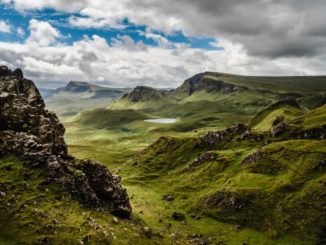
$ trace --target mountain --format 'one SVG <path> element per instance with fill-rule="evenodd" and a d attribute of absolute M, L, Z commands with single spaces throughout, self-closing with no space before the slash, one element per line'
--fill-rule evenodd
<path fill-rule="evenodd" d="M 107 107 L 110 109 L 139 109 L 151 107 L 151 108 L 156 107 L 160 105 L 165 103 L 165 95 L 166 91 L 162 92 L 153 88 L 146 86 L 138 86 L 135 88 L 129 93 L 124 94 L 122 97 Z"/>
<path fill-rule="evenodd" d="M 83 98 L 97 99 L 95 98 L 116 98 L 122 95 L 127 89 L 123 89 L 109 88 L 96 85 L 86 82 L 74 81 L 70 81 L 65 87 L 57 89 L 57 93 L 67 93 L 84 94 Z"/>
<path fill-rule="evenodd" d="M 225 93 L 234 92 L 241 89 L 246 90 L 246 89 L 257 90 L 263 92 L 269 91 L 278 93 L 295 94 L 324 93 L 326 92 L 326 76 L 285 76 L 281 77 L 247 76 L 236 75 L 216 72 L 205 72 L 196 75 L 186 80 L 180 87 L 176 89 L 176 92 L 181 92 L 191 94 L 204 89 L 208 92 L 220 91 Z"/>
<path fill-rule="evenodd" d="M 191 95 L 196 92 L 198 92 L 202 90 L 206 90 L 208 92 L 217 92 L 230 93 L 242 90 L 247 90 L 247 88 L 245 87 L 229 83 L 223 81 L 223 79 L 219 80 L 217 76 L 213 78 L 211 73 L 200 73 L 188 79 L 179 87 L 173 92 L 178 93 L 185 93 Z"/>
<path fill-rule="evenodd" d="M 64 87 L 53 90 L 51 89 L 41 89 L 41 92 L 44 96 L 47 103 L 47 107 L 51 110 L 55 111 L 62 117 L 75 115 L 79 112 L 88 109 L 100 107 L 104 107 L 130 90 L 129 88 L 109 88 L 100 86 L 86 82 L 71 81 Z"/>
<path fill-rule="evenodd" d="M 156 101 L 161 99 L 164 97 L 163 93 L 162 93 L 159 91 L 150 87 L 144 86 L 137 86 L 134 90 L 129 93 L 124 95 L 122 98 L 128 100 L 132 102 L 139 102 Z"/>

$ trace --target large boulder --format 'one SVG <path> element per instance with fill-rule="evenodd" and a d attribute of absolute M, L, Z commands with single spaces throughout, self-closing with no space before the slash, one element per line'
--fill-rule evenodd
<path fill-rule="evenodd" d="M 106 167 L 98 163 L 91 161 L 78 161 L 68 155 L 67 146 L 64 139 L 65 128 L 54 113 L 46 110 L 44 102 L 37 88 L 33 82 L 24 78 L 22 71 L 19 69 L 12 71 L 4 66 L 0 66 L 0 156 L 10 155 L 14 155 L 22 159 L 29 168 L 43 168 L 49 182 L 54 182 L 59 184 L 68 191 L 82 203 L 90 207 L 98 209 L 106 209 L 117 216 L 124 217 L 129 217 L 132 211 L 126 191 L 120 184 L 120 178 L 111 174 Z"/>

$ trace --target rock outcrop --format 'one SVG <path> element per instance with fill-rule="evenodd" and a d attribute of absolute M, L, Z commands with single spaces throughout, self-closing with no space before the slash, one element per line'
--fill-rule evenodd
<path fill-rule="evenodd" d="M 234 84 L 227 83 L 221 80 L 212 79 L 205 76 L 211 74 L 207 72 L 208 73 L 200 73 L 184 81 L 184 82 L 180 87 L 175 90 L 175 92 L 180 93 L 186 93 L 189 95 L 193 94 L 193 93 L 201 90 L 205 90 L 208 92 L 221 92 L 226 94 L 235 92 L 240 91 L 248 90 L 246 87 L 234 85 Z"/>
<path fill-rule="evenodd" d="M 126 190 L 121 187 L 120 182 L 120 178 L 111 174 L 102 164 L 91 161 L 78 161 L 68 155 L 67 146 L 64 139 L 65 129 L 55 114 L 45 109 L 45 104 L 38 90 L 33 82 L 23 77 L 23 72 L 19 69 L 13 71 L 2 65 L 0 68 L 0 156 L 10 155 L 14 155 L 22 159 L 29 168 L 42 168 L 46 174 L 49 182 L 54 182 L 59 184 L 73 196 L 86 206 L 98 209 L 105 209 L 121 217 L 129 217 L 132 210 Z"/>
<path fill-rule="evenodd" d="M 242 124 L 238 124 L 236 125 L 228 128 L 224 130 L 218 131 L 210 131 L 206 134 L 200 138 L 200 143 L 199 141 L 198 146 L 202 146 L 200 145 L 206 146 L 215 145 L 221 142 L 237 141 L 244 140 L 260 141 L 263 140 L 264 136 L 262 135 L 253 133 L 250 128 Z"/>
<path fill-rule="evenodd" d="M 212 162 L 217 160 L 219 156 L 217 153 L 213 152 L 205 152 L 193 161 L 188 167 L 190 169 L 196 168 L 197 167 L 208 162 Z"/>
<path fill-rule="evenodd" d="M 326 125 L 314 127 L 309 129 L 303 129 L 299 127 L 296 127 L 287 123 L 283 122 L 280 123 L 271 128 L 270 133 L 271 137 L 275 138 L 290 139 L 326 139 Z"/>

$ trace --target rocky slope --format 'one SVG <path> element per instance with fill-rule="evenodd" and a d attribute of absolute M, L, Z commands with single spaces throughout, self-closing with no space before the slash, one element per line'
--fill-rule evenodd
<path fill-rule="evenodd" d="M 243 86 L 238 86 L 233 84 L 227 83 L 222 80 L 220 80 L 212 79 L 204 76 L 208 73 L 200 73 L 186 80 L 185 81 L 182 85 L 175 90 L 174 93 L 186 93 L 189 95 L 202 90 L 206 90 L 208 92 L 215 92 L 230 93 L 234 92 L 247 90 L 247 88 Z"/>
<path fill-rule="evenodd" d="M 45 104 L 38 90 L 32 81 L 24 78 L 21 70 L 17 68 L 14 72 L 4 66 L 0 66 L 0 157 L 11 155 L 17 156 L 24 161 L 25 165 L 32 169 L 43 169 L 46 173 L 46 184 L 54 183 L 58 184 L 83 204 L 93 208 L 106 210 L 120 217 L 129 217 L 132 211 L 126 191 L 120 184 L 120 176 L 112 175 L 102 164 L 87 160 L 83 161 L 79 161 L 68 155 L 64 135 L 65 130 L 55 114 L 45 109 Z"/>

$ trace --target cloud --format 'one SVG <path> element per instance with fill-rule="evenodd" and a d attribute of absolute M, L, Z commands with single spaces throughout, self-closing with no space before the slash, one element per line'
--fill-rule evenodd
<path fill-rule="evenodd" d="M 41 10 L 47 8 L 51 8 L 60 11 L 77 11 L 84 7 L 87 3 L 89 1 L 85 0 L 71 0 L 67 1 L 63 0 L 0 0 L 1 2 L 5 4 L 9 4 L 19 11 L 23 11 L 22 12 L 30 10 Z"/>
<path fill-rule="evenodd" d="M 0 32 L 5 33 L 11 33 L 12 31 L 11 25 L 5 21 L 4 20 L 0 20 Z"/>
<path fill-rule="evenodd" d="M 17 30 L 17 32 L 18 36 L 22 37 L 26 35 L 24 34 L 26 34 L 24 29 L 22 27 L 18 27 Z"/>
<path fill-rule="evenodd" d="M 49 23 L 45 21 L 40 21 L 35 19 L 31 19 L 33 20 L 30 20 L 29 25 L 30 35 L 26 41 L 28 43 L 34 43 L 40 46 L 47 46 L 55 43 L 57 39 L 61 37 L 61 36 L 60 32 Z"/>
<path fill-rule="evenodd" d="M 156 46 L 145 45 L 143 41 L 137 41 L 125 33 L 108 41 L 99 35 L 85 36 L 71 44 L 60 43 L 64 38 L 58 29 L 45 21 L 32 19 L 29 26 L 30 34 L 24 44 L 0 42 L 0 59 L 4 63 L 22 67 L 28 76 L 38 81 L 44 82 L 49 80 L 59 82 L 73 80 L 105 81 L 113 86 L 132 86 L 143 84 L 164 87 L 174 87 L 193 74 L 207 70 L 250 75 L 312 75 L 325 73 L 326 51 L 326 25 L 324 25 L 324 14 L 326 10 L 326 2 L 322 0 L 307 1 L 301 0 L 203 0 L 199 1 L 195 0 L 162 1 L 156 0 L 71 0 L 0 0 L 9 4 L 17 10 L 24 12 L 49 8 L 66 12 L 64 22 L 69 24 L 71 29 L 78 28 L 80 34 L 85 29 L 103 29 L 118 28 L 122 32 L 131 25 L 145 27 L 145 31 L 137 31 L 143 38 L 155 42 Z M 223 50 L 206 50 L 192 47 L 188 44 L 171 42 L 167 37 L 181 31 L 187 38 L 198 37 L 210 38 L 212 47 L 223 47 Z"/>
<path fill-rule="evenodd" d="M 322 0 L 307 1 L 303 0 L 245 0 L 241 1 L 235 0 L 181 0 L 177 1 L 171 0 L 162 1 L 158 0 L 114 0 L 110 1 L 102 0 L 75 0 L 71 1 L 57 0 L 12 0 L 11 2 L 16 9 L 23 11 L 37 9 L 51 8 L 77 14 L 72 16 L 68 20 L 71 26 L 82 28 L 106 28 L 123 27 L 122 23 L 126 19 L 136 25 L 146 26 L 154 30 L 169 34 L 180 31 L 189 36 L 203 36 L 226 39 L 232 42 L 241 43 L 250 55 L 272 58 L 313 56 L 326 51 L 326 28 L 324 14 L 326 10 L 326 2 Z"/>
<path fill-rule="evenodd" d="M 26 76 L 36 81 L 42 87 L 49 81 L 61 83 L 71 80 L 82 80 L 105 83 L 115 87 L 134 86 L 141 84 L 157 87 L 175 87 L 179 85 L 187 78 L 197 73 L 205 71 L 216 71 L 240 74 L 273 75 L 288 75 L 318 74 L 324 71 L 324 64 L 326 56 L 322 56 L 298 59 L 284 58 L 272 60 L 250 56 L 242 44 L 220 39 L 211 45 L 218 46 L 223 46 L 225 50 L 207 50 L 192 48 L 184 44 L 177 45 L 173 48 L 161 46 L 146 46 L 141 42 L 135 42 L 131 37 L 126 35 L 118 37 L 109 44 L 104 38 L 97 35 L 86 36 L 70 45 L 57 43 L 53 45 L 54 39 L 40 40 L 35 37 L 36 33 L 32 32 L 28 39 L 37 39 L 37 42 L 16 43 L 0 42 L 0 60 L 9 65 L 23 68 Z M 39 26 L 39 21 L 32 21 L 31 25 Z M 41 22 L 42 26 L 48 26 Z"/>

